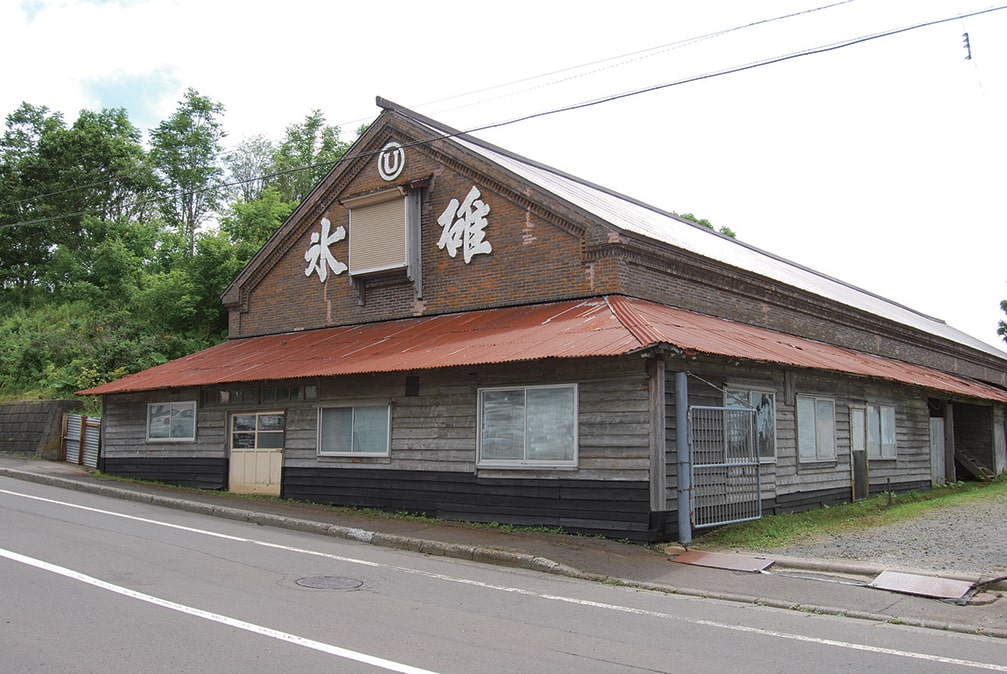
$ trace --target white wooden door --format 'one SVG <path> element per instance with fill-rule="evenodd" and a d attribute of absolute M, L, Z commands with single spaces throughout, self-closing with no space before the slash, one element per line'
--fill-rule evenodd
<path fill-rule="evenodd" d="M 285 421 L 285 415 L 281 412 L 262 413 L 236 413 L 231 416 L 229 437 L 230 451 L 229 490 L 235 493 L 248 493 L 272 495 L 280 495 Z"/>
<path fill-rule="evenodd" d="M 945 456 L 944 419 L 939 417 L 930 417 L 930 443 L 932 478 L 932 482 L 938 485 L 944 485 L 946 481 Z"/>

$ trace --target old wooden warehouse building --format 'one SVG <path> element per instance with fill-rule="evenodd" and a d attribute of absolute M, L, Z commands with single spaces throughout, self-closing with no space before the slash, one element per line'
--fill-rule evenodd
<path fill-rule="evenodd" d="M 849 500 L 882 490 L 909 490 L 968 474 L 982 476 L 1006 470 L 1007 354 L 920 313 L 618 194 L 505 151 L 381 99 L 382 114 L 225 291 L 230 340 L 204 351 L 80 393 L 104 396 L 102 468 L 109 473 L 240 492 L 272 493 L 293 499 L 424 513 L 443 518 L 551 526 L 641 541 L 677 538 L 682 529 Z"/>

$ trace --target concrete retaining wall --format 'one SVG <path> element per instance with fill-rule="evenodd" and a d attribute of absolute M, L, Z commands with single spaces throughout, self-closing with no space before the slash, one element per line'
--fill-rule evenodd
<path fill-rule="evenodd" d="M 60 454 L 62 421 L 63 413 L 79 410 L 82 406 L 82 400 L 47 400 L 0 403 L 0 454 L 15 454 L 27 456 L 37 456 L 48 459 L 58 459 Z"/>

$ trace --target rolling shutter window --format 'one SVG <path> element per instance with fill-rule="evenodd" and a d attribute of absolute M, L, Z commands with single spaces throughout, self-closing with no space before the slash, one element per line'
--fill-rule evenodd
<path fill-rule="evenodd" d="M 350 214 L 349 241 L 349 269 L 351 276 L 395 269 L 403 269 L 407 266 L 406 247 L 406 230 L 405 199 L 396 193 L 395 198 L 375 203 L 366 203 L 351 207 Z"/>

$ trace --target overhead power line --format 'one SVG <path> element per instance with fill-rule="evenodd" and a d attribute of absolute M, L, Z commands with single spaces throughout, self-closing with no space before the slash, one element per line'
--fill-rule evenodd
<path fill-rule="evenodd" d="M 656 91 L 764 67 L 800 58 L 829 52 L 872 41 L 957 20 L 991 13 L 1007 9 L 1007 4 L 962 14 L 922 22 L 899 28 L 863 36 L 749 63 L 633 90 L 521 116 L 500 122 L 490 123 L 449 134 L 441 134 L 431 138 L 413 142 L 409 146 L 424 145 L 444 139 L 511 125 L 530 120 L 594 106 Z M 21 226 L 36 224 L 89 214 L 86 211 L 0 225 L 0 230 Z M 201 190 L 194 190 L 188 194 L 196 194 L 213 189 L 242 184 L 272 176 L 260 176 L 255 178 L 215 186 Z M 362 152 L 344 156 L 336 163 L 359 158 L 374 156 L 378 152 Z M 318 164 L 286 170 L 281 174 L 316 168 Z M 175 195 L 165 195 L 151 198 L 154 202 Z"/>
<path fill-rule="evenodd" d="M 759 20 L 702 35 L 569 67 L 534 76 L 447 97 L 419 105 L 420 108 L 439 103 L 499 89 L 556 75 L 575 72 L 584 68 L 606 64 L 610 65 L 570 76 L 563 79 L 544 83 L 532 88 L 541 88 L 555 85 L 561 82 L 587 76 L 604 70 L 620 67 L 634 61 L 638 61 L 677 48 L 762 25 L 817 12 L 852 2 L 854 0 L 842 0 L 826 5 Z M 36 195 L 2 204 L 2 206 L 16 205 L 99 186 L 112 184 L 118 181 L 116 177 L 48 193 Z M 457 106 L 445 109 L 448 111 L 483 104 L 492 100 L 525 93 L 531 89 L 525 89 L 490 99 L 485 99 L 463 106 Z M 341 128 L 368 120 L 361 119 L 341 124 Z M 238 182 L 233 184 L 242 184 L 272 176 L 260 176 L 253 179 Z M 42 218 L 31 221 L 31 224 L 47 221 L 53 218 Z M 314 167 L 299 167 L 304 170 Z"/>
<path fill-rule="evenodd" d="M 546 83 L 535 88 L 539 89 L 552 86 L 562 82 L 589 76 L 604 70 L 613 69 L 632 61 L 650 57 L 672 49 L 710 39 L 760 25 L 817 12 L 853 2 L 853 0 L 842 0 L 827 5 L 767 18 L 681 40 L 583 63 L 548 73 L 451 96 L 418 105 L 421 108 L 474 95 L 501 89 L 515 85 L 574 72 L 596 65 L 611 63 L 602 68 Z M 14 206 L 49 197 L 116 183 L 120 178 L 109 178 L 52 191 L 9 201 L 0 207 Z M 446 109 L 447 111 L 487 103 L 485 99 L 470 104 Z M 273 176 L 262 175 L 232 184 L 239 184 Z M 350 124 L 364 122 L 368 120 L 355 120 L 337 126 L 343 128 Z M 498 97 L 516 96 L 529 91 L 528 89 Z M 32 220 L 29 224 L 47 222 L 50 218 Z M 306 166 L 299 169 L 304 170 L 312 167 Z"/>
<path fill-rule="evenodd" d="M 749 23 L 632 52 L 556 70 L 546 73 L 443 98 L 421 104 L 417 108 L 422 108 L 444 102 L 538 80 L 556 75 L 574 74 L 538 85 L 487 99 L 482 99 L 466 105 L 447 108 L 443 111 L 449 111 L 483 104 L 490 101 L 520 94 L 535 89 L 539 89 L 587 76 L 655 56 L 668 51 L 755 27 L 822 11 L 853 2 L 855 0 L 842 0 L 830 4 L 755 21 Z M 604 66 L 581 72 L 576 72 L 594 66 Z"/>
<path fill-rule="evenodd" d="M 781 56 L 773 57 L 740 66 L 735 66 L 712 72 L 608 96 L 522 116 L 501 122 L 487 124 L 470 129 L 469 133 L 505 126 L 533 119 L 584 108 L 673 87 L 746 71 L 795 59 L 824 53 L 931 26 L 1007 9 L 1007 4 L 965 14 L 928 21 L 908 26 L 804 50 Z"/>

